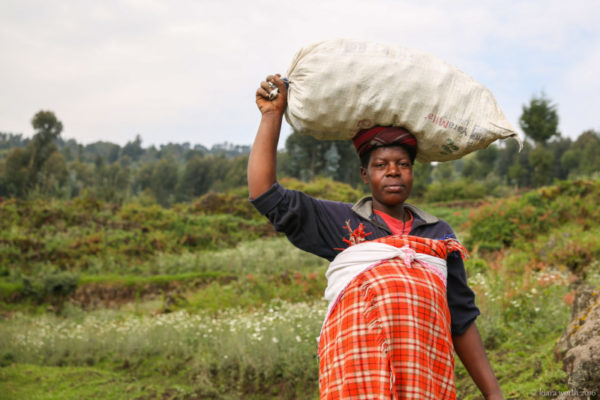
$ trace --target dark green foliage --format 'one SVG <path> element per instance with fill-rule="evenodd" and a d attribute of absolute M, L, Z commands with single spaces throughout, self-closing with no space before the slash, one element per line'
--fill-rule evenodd
<path fill-rule="evenodd" d="M 310 182 L 304 182 L 299 180 L 286 178 L 280 180 L 283 185 L 287 188 L 295 190 L 299 190 L 314 197 L 330 200 L 353 203 L 362 197 L 366 195 L 366 193 L 347 184 L 342 183 L 326 178 L 319 177 Z"/>
<path fill-rule="evenodd" d="M 413 167 L 413 185 L 411 193 L 411 197 L 416 198 L 422 198 L 428 189 L 431 182 L 431 178 L 433 167 L 431 163 L 426 163 L 416 162 Z"/>
<path fill-rule="evenodd" d="M 28 181 L 30 175 L 28 167 L 31 156 L 29 151 L 25 149 L 17 147 L 12 150 L 8 155 L 4 164 L 3 170 L 4 174 L 3 178 L 5 187 L 3 191 L 8 195 L 11 195 L 19 197 L 25 195 L 27 189 Z"/>
<path fill-rule="evenodd" d="M 588 130 L 581 135 L 560 157 L 562 167 L 572 176 L 585 175 L 589 175 L 600 171 L 600 133 L 592 130 Z"/>
<path fill-rule="evenodd" d="M 236 215 L 222 213 L 226 211 L 218 204 L 202 208 L 202 202 L 165 209 L 157 205 L 144 205 L 131 203 L 121 206 L 116 203 L 107 203 L 91 197 L 80 197 L 71 201 L 21 200 L 11 200 L 0 203 L 0 265 L 7 269 L 29 274 L 33 265 L 51 264 L 59 268 L 73 270 L 85 270 L 98 259 L 112 257 L 116 263 L 139 263 L 161 252 L 176 253 L 236 246 L 240 241 L 249 240 L 276 234 L 265 218 L 248 218 L 252 213 L 246 197 L 228 196 L 227 203 L 241 207 Z"/>
<path fill-rule="evenodd" d="M 17 147 L 10 151 L 5 161 L 3 182 L 5 186 L 2 191 L 14 196 L 22 197 L 35 190 L 42 194 L 59 195 L 61 187 L 65 185 L 67 178 L 67 174 L 64 157 L 58 150 L 55 141 L 60 135 L 63 128 L 62 124 L 51 111 L 40 111 L 32 118 L 32 125 L 36 132 L 33 138 L 25 148 Z"/>
<path fill-rule="evenodd" d="M 22 281 L 22 286 L 21 295 L 25 298 L 29 298 L 35 301 L 40 302 L 46 301 L 60 306 L 68 296 L 75 292 L 78 285 L 78 276 L 68 271 L 47 271 L 37 277 L 23 276 Z"/>
<path fill-rule="evenodd" d="M 137 161 L 144 152 L 144 151 L 141 145 L 142 140 L 139 134 L 138 134 L 133 142 L 129 142 L 122 148 L 122 154 L 127 156 L 133 160 L 133 161 Z"/>
<path fill-rule="evenodd" d="M 0 204 L 0 238 L 16 239 L 33 250 L 75 251 L 74 237 L 86 251 L 68 253 L 64 271 L 46 262 L 26 273 L 12 265 L 0 271 L 0 294 L 9 316 L 0 326 L 0 364 L 7 392 L 17 398 L 32 398 L 43 391 L 39 385 L 51 382 L 53 393 L 73 393 L 72 398 L 118 398 L 116 394 L 102 396 L 81 394 L 89 387 L 122 385 L 123 398 L 162 396 L 166 398 L 315 398 L 318 385 L 318 365 L 315 347 L 325 305 L 317 303 L 309 308 L 300 308 L 321 298 L 326 283 L 323 274 L 327 263 L 292 247 L 285 239 L 246 241 L 260 225 L 246 206 L 247 192 L 242 189 L 225 193 L 211 192 L 190 204 L 175 204 L 168 210 L 156 204 L 129 202 L 119 205 L 83 195 L 73 200 L 7 200 Z M 548 387 L 566 390 L 567 377 L 554 357 L 554 347 L 569 319 L 570 307 L 566 304 L 570 271 L 581 277 L 596 275 L 600 246 L 597 241 L 599 181 L 590 179 L 558 183 L 526 194 L 479 206 L 481 201 L 425 208 L 458 228 L 469 220 L 471 257 L 464 264 L 482 314 L 476 319 L 487 351 L 505 393 L 514 398 Z M 316 196 L 350 201 L 362 195 L 350 186 L 322 178 L 311 183 L 283 179 L 285 186 L 301 189 Z M 85 254 L 97 252 L 100 258 L 127 264 L 121 268 L 80 272 L 72 265 Z M 456 363 L 458 397 L 472 400 L 481 396 L 460 362 Z M 121 309 L 80 309 L 74 305 L 84 293 L 94 300 L 111 293 L 117 307 L 127 302 Z M 97 384 L 59 386 L 62 380 L 72 381 L 75 365 L 88 376 L 103 381 Z M 217 247 L 183 244 L 198 231 L 217 241 Z M 10 312 L 25 305 L 15 303 L 17 294 L 35 304 L 33 316 Z M 485 253 L 478 250 L 511 246 L 510 251 Z M 5 263 L 8 246 L 0 243 L 0 259 Z M 49 365 L 62 374 L 51 379 Z M 58 307 L 66 295 L 73 303 Z M 143 297 L 150 292 L 156 295 L 149 301 Z M 48 310 L 61 313 L 57 316 L 46 315 Z M 19 285 L 7 282 L 17 276 Z M 204 248 L 222 249 L 205 253 Z M 22 257 L 20 249 L 11 254 Z M 132 386 L 142 386 L 138 394 Z"/>
<path fill-rule="evenodd" d="M 46 111 L 42 110 L 35 114 L 31 122 L 33 127 L 36 132 L 34 138 L 37 137 L 37 139 L 33 139 L 39 141 L 42 146 L 48 145 L 51 142 L 59 137 L 63 129 L 63 125 L 61 121 L 58 120 L 52 111 Z"/>
<path fill-rule="evenodd" d="M 525 134 L 537 143 L 544 144 L 551 138 L 559 135 L 558 128 L 559 119 L 556 106 L 543 93 L 538 97 L 533 97 L 530 101 L 529 105 L 524 105 L 522 109 L 522 114 L 519 120 L 519 123 Z"/>
<path fill-rule="evenodd" d="M 497 200 L 487 206 L 479 208 L 472 214 L 470 222 L 468 246 L 478 246 L 482 249 L 499 249 L 503 247 L 520 246 L 524 245 L 534 237 L 568 222 L 577 222 L 584 228 L 594 226 L 600 223 L 600 212 L 597 207 L 597 200 L 600 196 L 600 180 L 579 180 L 575 181 L 563 181 L 557 185 L 529 192 L 522 196 Z"/>
<path fill-rule="evenodd" d="M 158 203 L 165 207 L 170 205 L 173 201 L 175 197 L 175 188 L 177 184 L 178 174 L 178 168 L 176 162 L 170 158 L 163 158 L 155 164 L 150 181 L 150 187 Z"/>
<path fill-rule="evenodd" d="M 207 214 L 229 214 L 248 219 L 260 219 L 264 218 L 247 199 L 247 197 L 239 196 L 229 192 L 224 193 L 210 192 L 196 200 L 191 207 L 196 211 Z"/>
<path fill-rule="evenodd" d="M 529 155 L 532 149 L 531 145 L 527 142 L 525 142 L 523 148 L 519 153 L 515 154 L 513 162 L 508 168 L 508 182 L 518 187 L 531 187 L 532 184 L 531 179 L 531 174 L 532 168 Z"/>
<path fill-rule="evenodd" d="M 424 200 L 427 202 L 445 202 L 455 200 L 472 200 L 484 198 L 488 193 L 487 188 L 482 183 L 466 179 L 460 179 L 462 180 L 444 182 L 436 181 L 429 186 L 424 196 Z"/>
<path fill-rule="evenodd" d="M 359 186 L 362 182 L 360 175 L 360 161 L 350 140 L 336 141 L 319 140 L 311 136 L 294 132 L 287 139 L 285 145 L 286 157 L 280 158 L 280 170 L 282 174 L 302 180 L 307 181 L 319 176 L 323 176 L 355 186 Z"/>
<path fill-rule="evenodd" d="M 554 171 L 555 157 L 552 151 L 542 146 L 538 146 L 529 153 L 529 162 L 532 168 L 531 183 L 534 187 L 538 187 L 550 184 L 555 176 Z"/>
<path fill-rule="evenodd" d="M 87 193 L 100 199 L 120 203 L 135 199 L 145 204 L 157 203 L 166 208 L 177 202 L 191 202 L 210 191 L 220 193 L 247 185 L 246 172 L 249 146 L 226 143 L 213 145 L 211 149 L 201 145 L 169 143 L 165 145 L 142 147 L 142 137 L 138 135 L 124 146 L 101 141 L 83 146 L 72 139 L 65 141 L 59 137 L 63 125 L 51 111 L 40 111 L 32 120 L 36 134 L 32 140 L 16 135 L 0 133 L 0 197 L 36 198 L 72 198 Z M 480 197 L 482 183 L 488 196 L 503 196 L 512 188 L 540 187 L 564 178 L 592 176 L 600 172 L 600 135 L 592 130 L 584 132 L 575 142 L 559 136 L 555 124 L 558 120 L 556 107 L 544 95 L 534 98 L 524 108 L 521 123 L 532 141 L 526 141 L 520 153 L 516 141 L 498 142 L 461 159 L 450 162 L 427 164 L 416 162 L 412 198 L 436 201 L 457 200 Z M 287 138 L 284 151 L 278 153 L 278 178 L 292 177 L 306 182 L 321 176 L 361 189 L 360 164 L 351 141 L 323 141 L 294 132 Z M 468 186 L 453 181 L 461 181 L 480 183 Z"/>
<path fill-rule="evenodd" d="M 130 176 L 129 168 L 121 166 L 117 161 L 109 165 L 106 165 L 102 163 L 96 167 L 95 176 L 95 183 L 90 189 L 90 193 L 100 199 L 106 201 L 121 203 L 128 197 L 128 192 Z"/>

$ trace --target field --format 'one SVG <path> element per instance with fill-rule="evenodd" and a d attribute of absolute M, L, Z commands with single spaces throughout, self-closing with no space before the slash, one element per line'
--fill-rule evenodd
<path fill-rule="evenodd" d="M 229 193 L 166 209 L 150 204 L 132 203 L 119 206 L 84 197 L 71 201 L 5 201 L 0 204 L 0 398 L 14 399 L 317 399 L 317 338 L 326 307 L 321 297 L 325 286 L 326 261 L 296 249 L 272 230 L 268 223 L 248 207 L 244 193 Z M 569 320 L 574 284 L 600 285 L 599 211 L 595 202 L 600 196 L 600 181 L 587 180 L 564 182 L 516 197 L 479 203 L 425 205 L 426 209 L 448 221 L 472 254 L 466 263 L 468 277 L 483 315 L 476 320 L 506 398 L 518 399 L 532 397 L 541 390 L 566 391 L 566 376 L 554 354 L 554 346 Z M 478 391 L 457 359 L 457 388 L 459 399 L 479 399 Z M 312 187 L 298 187 L 329 198 L 350 199 L 357 193 L 320 183 Z"/>

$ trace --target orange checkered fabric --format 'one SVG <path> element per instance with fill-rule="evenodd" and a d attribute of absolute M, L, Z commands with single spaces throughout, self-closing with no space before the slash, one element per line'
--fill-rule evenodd
<path fill-rule="evenodd" d="M 408 267 L 400 257 L 377 263 L 354 278 L 340 296 L 323 327 L 319 344 L 319 380 L 321 400 L 346 399 L 455 399 L 453 342 L 451 338 L 450 317 L 444 284 L 438 276 L 415 260 Z M 398 247 L 408 246 L 416 251 L 445 259 L 449 252 L 459 250 L 464 257 L 467 251 L 455 240 L 440 241 L 411 236 L 395 235 L 375 240 Z"/>

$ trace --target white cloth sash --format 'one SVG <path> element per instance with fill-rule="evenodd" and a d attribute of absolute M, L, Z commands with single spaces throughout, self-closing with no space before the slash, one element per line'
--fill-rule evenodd
<path fill-rule="evenodd" d="M 337 255 L 335 259 L 331 262 L 326 273 L 326 277 L 328 281 L 327 287 L 324 294 L 324 298 L 329 302 L 327 316 L 348 284 L 358 275 L 365 270 L 374 265 L 386 260 L 398 257 L 402 258 L 407 267 L 412 267 L 413 260 L 417 260 L 422 265 L 430 270 L 438 276 L 446 286 L 447 272 L 446 260 L 426 254 L 416 252 L 408 246 L 399 248 L 388 244 L 367 241 L 349 247 Z"/>

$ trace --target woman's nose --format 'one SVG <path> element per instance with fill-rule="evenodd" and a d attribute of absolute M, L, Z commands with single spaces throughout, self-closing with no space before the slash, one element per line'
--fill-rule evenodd
<path fill-rule="evenodd" d="M 390 163 L 388 166 L 387 170 L 387 174 L 390 175 L 397 175 L 399 172 L 399 168 L 394 163 Z"/>

